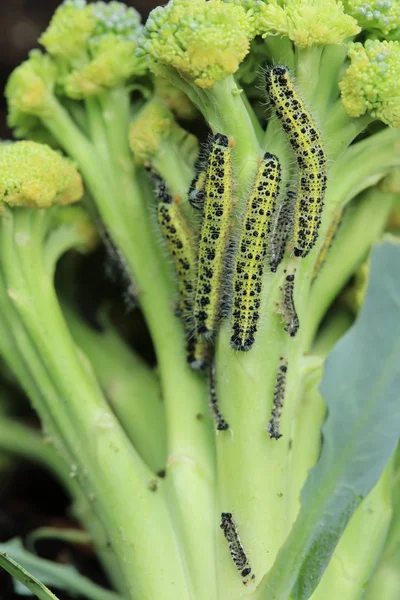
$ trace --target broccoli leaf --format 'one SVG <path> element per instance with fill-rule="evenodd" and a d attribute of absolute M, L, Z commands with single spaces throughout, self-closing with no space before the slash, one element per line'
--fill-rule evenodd
<path fill-rule="evenodd" d="M 61 590 L 65 590 L 72 594 L 78 594 L 91 600 L 121 600 L 117 594 L 99 586 L 80 574 L 73 566 L 57 564 L 49 560 L 41 558 L 25 550 L 20 539 L 15 538 L 5 543 L 0 543 L 0 566 L 9 572 L 17 581 L 16 591 L 20 594 L 26 594 L 28 590 L 23 590 L 21 584 L 27 588 L 41 600 L 57 600 L 56 596 L 41 583 L 39 579 L 46 584 Z"/>
<path fill-rule="evenodd" d="M 320 388 L 328 408 L 328 416 L 323 428 L 323 446 L 319 461 L 311 471 L 301 495 L 301 509 L 290 534 L 281 550 L 273 567 L 264 581 L 260 591 L 266 590 L 263 598 L 285 600 L 291 595 L 293 600 L 307 600 L 316 587 L 353 512 L 378 480 L 395 448 L 399 437 L 400 425 L 400 245 L 385 242 L 373 249 L 370 280 L 364 304 L 356 323 L 338 343 L 327 359 L 323 379 Z"/>

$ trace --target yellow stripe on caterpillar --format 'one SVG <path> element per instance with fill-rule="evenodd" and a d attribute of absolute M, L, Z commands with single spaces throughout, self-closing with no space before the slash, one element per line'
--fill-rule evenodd
<path fill-rule="evenodd" d="M 280 173 L 280 165 L 277 157 L 267 152 L 261 160 L 255 180 L 247 202 L 234 265 L 232 311 L 232 329 L 231 344 L 234 349 L 242 351 L 249 351 L 254 343 L 260 314 L 263 270 L 266 258 L 268 237 L 271 231 L 276 202 L 279 193 Z"/>
<path fill-rule="evenodd" d="M 233 140 L 229 140 L 225 135 L 218 133 L 212 137 L 206 171 L 206 179 L 203 217 L 199 249 L 196 291 L 194 310 L 195 330 L 197 334 L 211 339 L 216 331 L 220 314 L 221 297 L 225 267 L 225 260 L 228 247 L 231 228 L 231 220 L 234 203 L 233 196 L 232 169 L 232 152 Z"/>
<path fill-rule="evenodd" d="M 296 160 L 298 169 L 297 196 L 294 215 L 293 234 L 295 256 L 304 257 L 309 253 L 317 240 L 327 181 L 327 160 L 322 138 L 310 113 L 306 108 L 304 103 L 294 85 L 287 67 L 279 65 L 267 70 L 266 77 L 266 87 L 272 104 L 292 147 Z"/>

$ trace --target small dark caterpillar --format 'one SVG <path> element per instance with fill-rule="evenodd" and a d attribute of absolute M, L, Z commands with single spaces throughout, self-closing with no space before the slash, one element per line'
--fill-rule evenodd
<path fill-rule="evenodd" d="M 232 513 L 221 513 L 221 522 L 220 526 L 228 543 L 230 553 L 233 561 L 238 571 L 242 578 L 244 586 L 245 585 L 256 577 L 252 572 L 248 559 L 242 544 L 237 529 L 237 527 L 233 519 Z"/>
<path fill-rule="evenodd" d="M 295 192 L 291 191 L 288 191 L 277 209 L 271 233 L 269 259 L 271 272 L 276 272 L 283 258 L 285 252 L 288 239 L 293 226 L 293 213 L 296 196 Z"/>
<path fill-rule="evenodd" d="M 214 419 L 217 431 L 224 431 L 229 429 L 229 426 L 219 409 L 217 396 L 215 376 L 215 366 L 211 365 L 209 372 L 209 400 L 210 408 L 213 414 Z"/>
<path fill-rule="evenodd" d="M 292 147 L 296 159 L 298 170 L 297 195 L 294 217 L 293 231 L 295 256 L 303 257 L 307 256 L 317 240 L 327 181 L 327 160 L 321 136 L 310 113 L 306 108 L 292 81 L 287 67 L 279 65 L 267 71 L 266 78 L 266 85 L 269 96 L 279 119 Z"/>
<path fill-rule="evenodd" d="M 295 274 L 290 274 L 286 276 L 284 285 L 283 290 L 283 313 L 286 324 L 284 330 L 289 333 L 290 337 L 294 337 L 298 331 L 300 325 L 294 302 L 294 292 Z"/>
<path fill-rule="evenodd" d="M 231 344 L 234 349 L 242 351 L 249 351 L 254 344 L 260 312 L 262 279 L 267 248 L 267 237 L 270 233 L 276 200 L 279 193 L 280 173 L 280 165 L 277 157 L 267 152 L 261 162 L 251 191 L 247 203 L 234 266 L 232 328 Z"/>
<path fill-rule="evenodd" d="M 321 247 L 314 266 L 312 277 L 313 282 L 320 271 L 324 263 L 329 250 L 330 249 L 341 224 L 344 210 L 343 208 L 339 208 L 335 213 L 327 232 L 325 239 Z"/>
<path fill-rule="evenodd" d="M 283 407 L 286 384 L 286 377 L 288 366 L 286 360 L 281 357 L 279 366 L 277 372 L 276 382 L 274 392 L 273 405 L 270 419 L 267 428 L 270 438 L 278 439 L 282 437 L 280 426 L 281 415 Z"/>
<path fill-rule="evenodd" d="M 210 353 L 208 345 L 204 340 L 199 340 L 193 332 L 192 312 L 193 308 L 196 257 L 196 250 L 192 231 L 178 204 L 170 194 L 164 181 L 157 174 L 153 173 L 152 178 L 156 185 L 155 190 L 159 201 L 158 208 L 158 220 L 163 234 L 166 240 L 168 249 L 173 260 L 178 277 L 179 305 L 179 313 L 183 321 L 187 336 L 187 361 L 194 370 L 203 370 L 209 365 Z"/>
<path fill-rule="evenodd" d="M 190 186 L 188 194 L 189 203 L 190 203 L 192 207 L 199 210 L 203 210 L 204 204 L 205 195 L 206 175 L 206 171 L 199 170 L 196 174 Z"/>
<path fill-rule="evenodd" d="M 219 318 L 225 266 L 225 258 L 229 243 L 229 237 L 231 229 L 231 219 L 233 207 L 232 160 L 232 143 L 225 135 L 217 134 L 212 138 L 210 153 L 208 158 L 204 205 L 204 214 L 201 231 L 199 251 L 197 280 L 194 310 L 195 330 L 197 334 L 209 339 L 215 334 Z"/>

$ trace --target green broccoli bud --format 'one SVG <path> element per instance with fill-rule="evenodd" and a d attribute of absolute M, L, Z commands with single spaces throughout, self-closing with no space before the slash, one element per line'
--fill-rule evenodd
<path fill-rule="evenodd" d="M 341 90 L 343 107 L 351 117 L 359 117 L 369 111 L 372 117 L 380 120 L 392 127 L 400 127 L 400 88 L 399 84 L 400 70 L 400 43 L 396 41 L 389 41 L 367 40 L 364 45 L 358 42 L 350 44 L 348 53 L 351 63 L 339 85 Z"/>
<path fill-rule="evenodd" d="M 367 2 L 364 0 L 343 0 L 343 2 L 346 12 L 356 19 L 359 25 L 366 31 L 374 33 L 379 37 L 383 36 L 387 36 L 394 30 L 400 28 L 400 6 L 398 0 L 370 0 Z"/>
<path fill-rule="evenodd" d="M 150 67 L 154 63 L 174 68 L 184 78 L 202 88 L 209 88 L 229 74 L 234 74 L 250 49 L 250 42 L 254 35 L 253 23 L 245 9 L 240 6 L 230 5 L 220 0 L 171 0 L 166 6 L 158 7 L 151 12 L 144 29 L 143 36 L 140 40 L 137 55 L 147 54 L 150 58 Z"/>
<path fill-rule="evenodd" d="M 249 13 L 253 13 L 253 20 L 256 33 L 265 37 L 278 34 L 287 36 L 300 48 L 306 48 L 314 45 L 337 44 L 356 34 L 360 31 L 356 21 L 352 16 L 345 14 L 342 3 L 337 0 L 271 0 L 267 1 L 259 0 L 245 0 L 243 5 Z M 227 0 L 228 2 L 239 3 L 238 0 Z"/>
<path fill-rule="evenodd" d="M 56 11 L 48 28 L 41 37 L 40 41 L 49 53 L 57 59 L 63 59 L 58 63 L 59 69 L 58 82 L 67 96 L 77 99 L 99 93 L 105 88 L 112 88 L 127 80 L 133 74 L 142 75 L 146 70 L 145 61 L 136 57 L 135 52 L 138 38 L 141 32 L 140 17 L 136 10 L 118 2 L 98 2 L 88 5 L 82 0 L 66 0 Z"/>
<path fill-rule="evenodd" d="M 45 117 L 53 112 L 54 100 L 54 88 L 57 70 L 55 64 L 49 56 L 42 54 L 39 50 L 35 50 L 30 53 L 29 58 L 13 71 L 7 83 L 5 94 L 8 101 L 8 123 L 10 127 L 15 127 L 17 136 L 23 136 L 39 124 L 38 117 Z"/>
<path fill-rule="evenodd" d="M 65 205 L 77 202 L 83 196 L 83 186 L 81 177 L 73 164 L 48 146 L 29 141 L 23 141 L 12 143 L 0 144 L 0 201 L 11 206 L 21 206 L 37 208 L 46 208 L 54 204 Z"/>

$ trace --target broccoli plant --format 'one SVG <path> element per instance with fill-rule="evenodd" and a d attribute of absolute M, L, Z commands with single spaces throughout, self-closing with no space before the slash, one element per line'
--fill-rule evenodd
<path fill-rule="evenodd" d="M 46 442 L 11 414 L 0 418 L 0 452 L 29 457 L 52 471 L 70 495 L 72 510 L 89 535 L 114 591 L 100 588 L 75 571 L 67 584 L 62 569 L 28 553 L 16 540 L 1 545 L 0 564 L 41 598 L 55 598 L 45 584 L 94 598 L 219 600 L 249 597 L 259 600 L 396 599 L 400 593 L 399 477 L 400 293 L 399 201 L 400 133 L 400 6 L 398 1 L 318 0 L 172 0 L 152 11 L 143 26 L 136 10 L 118 2 L 66 0 L 57 9 L 36 50 L 11 74 L 5 90 L 10 126 L 19 141 L 0 144 L 0 253 L 1 356 L 38 413 Z M 99 302 L 97 331 L 80 315 L 70 290 L 78 284 L 72 262 L 57 286 L 53 283 L 58 259 L 69 249 L 90 252 L 102 240 L 114 271 L 121 272 L 129 305 L 136 304 L 152 339 L 155 369 L 146 362 L 139 334 L 130 348 L 112 321 L 106 303 Z M 69 205 L 83 198 L 84 208 Z"/>

